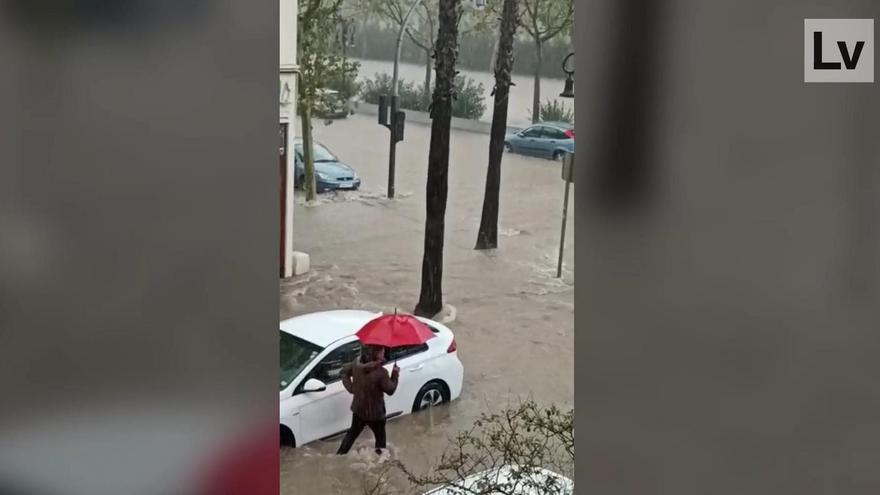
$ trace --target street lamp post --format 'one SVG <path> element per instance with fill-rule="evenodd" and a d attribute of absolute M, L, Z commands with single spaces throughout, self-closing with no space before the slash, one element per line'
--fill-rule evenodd
<path fill-rule="evenodd" d="M 559 253 L 556 278 L 562 278 L 562 272 L 565 235 L 568 209 L 570 187 L 574 180 L 574 153 L 566 154 L 564 159 L 562 177 L 565 183 L 562 220 Z M 574 98 L 574 82 L 573 77 L 574 73 L 573 62 L 570 62 L 574 54 L 572 51 L 564 60 L 562 64 L 562 69 L 566 76 L 564 89 L 560 96 L 566 98 Z"/>

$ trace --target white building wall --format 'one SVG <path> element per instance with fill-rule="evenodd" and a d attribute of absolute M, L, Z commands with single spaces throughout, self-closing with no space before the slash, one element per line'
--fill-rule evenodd
<path fill-rule="evenodd" d="M 296 76 L 297 66 L 296 62 L 297 42 L 297 12 L 298 4 L 297 0 L 280 0 L 279 13 L 280 26 L 279 35 L 280 45 L 279 49 L 280 59 L 280 123 L 288 122 L 287 147 L 287 159 L 286 210 L 284 265 L 283 273 L 285 278 L 295 275 L 295 268 L 293 249 L 294 187 L 295 155 L 294 151 L 296 106 Z"/>

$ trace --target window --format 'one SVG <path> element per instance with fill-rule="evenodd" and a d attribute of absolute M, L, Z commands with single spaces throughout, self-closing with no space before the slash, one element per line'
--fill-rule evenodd
<path fill-rule="evenodd" d="M 564 132 L 558 129 L 549 127 L 544 127 L 544 137 L 550 139 L 562 140 L 567 139 Z"/>
<path fill-rule="evenodd" d="M 322 348 L 304 340 L 280 330 L 280 389 L 284 390 L 322 350 Z"/>
<path fill-rule="evenodd" d="M 403 359 L 428 350 L 428 344 L 419 344 L 421 345 L 403 346 L 390 349 L 386 354 L 386 361 L 395 361 Z"/>
<path fill-rule="evenodd" d="M 360 354 L 361 345 L 357 341 L 344 344 L 331 352 L 310 372 L 308 377 L 303 382 L 313 378 L 328 384 L 341 380 L 341 376 L 343 367 L 353 362 L 356 357 Z"/>
<path fill-rule="evenodd" d="M 534 126 L 530 128 L 529 128 L 523 132 L 523 137 L 532 138 L 542 137 L 541 136 L 541 127 L 539 126 Z"/>
<path fill-rule="evenodd" d="M 327 149 L 318 143 L 313 143 L 313 159 L 315 163 L 324 162 L 335 162 L 339 160 Z M 295 150 L 298 156 L 300 157 L 304 156 L 303 147 L 302 143 L 297 143 L 295 146 Z"/>

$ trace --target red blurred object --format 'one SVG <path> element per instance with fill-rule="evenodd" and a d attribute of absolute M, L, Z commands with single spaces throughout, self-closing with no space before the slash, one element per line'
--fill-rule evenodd
<path fill-rule="evenodd" d="M 206 467 L 197 494 L 202 495 L 278 495 L 280 488 L 280 473 L 279 464 L 280 452 L 278 446 L 278 427 L 274 424 L 267 424 L 254 431 L 249 431 L 248 435 L 238 437 L 232 442 L 227 444 Z"/>
<path fill-rule="evenodd" d="M 363 344 L 393 347 L 422 344 L 434 336 L 431 330 L 414 316 L 394 313 L 389 315 L 382 315 L 370 321 L 359 330 L 356 335 Z"/>
<path fill-rule="evenodd" d="M 457 351 L 457 345 L 455 340 L 454 337 L 450 345 L 447 350 L 447 353 L 452 353 Z"/>
<path fill-rule="evenodd" d="M 564 132 L 564 135 L 569 138 L 573 139 L 575 137 L 575 133 L 573 128 Z"/>

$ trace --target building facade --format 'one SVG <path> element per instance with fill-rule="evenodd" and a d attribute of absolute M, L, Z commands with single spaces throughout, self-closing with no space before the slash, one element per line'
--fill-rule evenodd
<path fill-rule="evenodd" d="M 298 4 L 297 0 L 280 0 L 279 16 L 280 20 L 279 38 L 280 42 L 280 91 L 279 105 L 280 167 L 279 180 L 280 202 L 280 276 L 285 278 L 300 274 L 308 270 L 308 257 L 303 253 L 295 253 L 293 249 L 295 155 L 294 151 L 296 106 L 296 87 L 298 70 L 297 63 L 297 22 Z"/>

